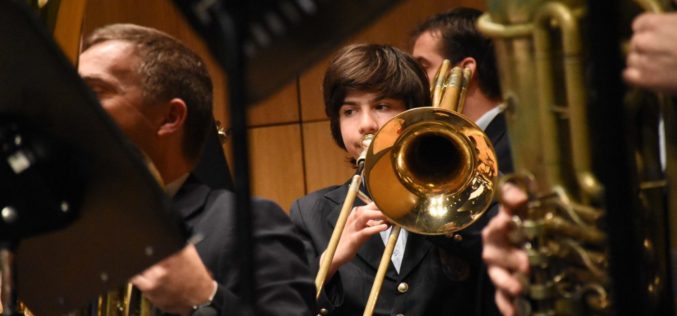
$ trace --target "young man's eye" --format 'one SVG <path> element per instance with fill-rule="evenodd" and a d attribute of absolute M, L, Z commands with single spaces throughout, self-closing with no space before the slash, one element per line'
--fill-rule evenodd
<path fill-rule="evenodd" d="M 341 112 L 341 116 L 349 116 L 353 114 L 355 110 L 347 108 L 349 109 L 342 109 Z"/>
<path fill-rule="evenodd" d="M 384 111 L 388 110 L 392 107 L 390 105 L 386 104 L 378 104 L 376 107 L 377 110 Z"/>

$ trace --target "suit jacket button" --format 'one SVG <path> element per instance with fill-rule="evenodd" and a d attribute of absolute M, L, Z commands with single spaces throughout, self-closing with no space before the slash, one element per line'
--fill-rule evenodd
<path fill-rule="evenodd" d="M 400 282 L 402 283 L 398 284 L 397 289 L 399 293 L 406 293 L 408 291 L 409 287 L 409 285 L 405 282 Z"/>
<path fill-rule="evenodd" d="M 324 316 L 329 314 L 329 311 L 325 308 L 321 308 L 319 313 L 318 316 Z"/>

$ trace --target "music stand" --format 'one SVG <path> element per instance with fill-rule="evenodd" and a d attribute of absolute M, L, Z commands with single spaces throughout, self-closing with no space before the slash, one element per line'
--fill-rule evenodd
<path fill-rule="evenodd" d="M 17 245 L 16 262 L 18 281 L 14 286 L 20 297 L 35 314 L 62 314 L 78 306 L 83 306 L 100 293 L 126 282 L 129 277 L 183 247 L 187 234 L 178 216 L 169 211 L 170 202 L 142 161 L 141 155 L 111 120 L 86 86 L 23 1 L 0 1 L 0 41 L 3 45 L 0 51 L 0 152 L 2 159 L 0 185 L 2 189 L 0 239 L 12 247 Z"/>

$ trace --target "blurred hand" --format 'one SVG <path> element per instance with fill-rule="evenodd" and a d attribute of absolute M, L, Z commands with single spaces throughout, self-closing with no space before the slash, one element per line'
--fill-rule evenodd
<path fill-rule="evenodd" d="M 630 42 L 630 50 L 627 57 L 627 64 L 623 74 L 624 79 L 630 84 L 659 92 L 677 94 L 677 13 L 661 14 L 653 14 L 648 13 L 638 16 L 634 21 L 632 27 L 634 32 Z"/>
<path fill-rule="evenodd" d="M 380 210 L 376 207 L 375 203 L 372 202 L 364 206 L 354 207 L 347 219 L 345 227 L 339 242 L 328 274 L 328 279 L 332 276 L 340 266 L 353 259 L 358 251 L 367 240 L 373 235 L 388 229 L 389 225 L 386 218 Z"/>
<path fill-rule="evenodd" d="M 488 224 L 483 230 L 483 259 L 487 265 L 488 274 L 496 288 L 496 304 L 503 315 L 515 315 L 514 298 L 522 292 L 523 288 L 519 278 L 527 274 L 530 269 L 526 252 L 522 249 L 516 247 L 510 240 L 509 235 L 515 228 L 511 218 L 526 206 L 527 198 L 525 193 L 512 184 L 507 183 L 501 187 L 502 199 L 498 214 Z"/>
<path fill-rule="evenodd" d="M 189 244 L 184 249 L 132 278 L 131 282 L 142 291 L 143 295 L 155 306 L 166 312 L 184 315 L 190 314 L 193 306 L 207 302 L 215 291 L 215 283 L 200 258 L 194 246 Z"/>

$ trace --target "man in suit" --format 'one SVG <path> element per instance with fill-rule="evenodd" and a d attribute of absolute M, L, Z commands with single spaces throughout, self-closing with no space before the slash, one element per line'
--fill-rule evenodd
<path fill-rule="evenodd" d="M 176 254 L 153 266 L 132 279 L 132 283 L 139 288 L 152 304 L 164 312 L 185 315 L 197 312 L 202 315 L 237 315 L 241 305 L 237 250 L 241 246 L 253 247 L 256 283 L 253 287 L 257 293 L 256 309 L 257 315 L 311 315 L 315 309 L 314 288 L 304 255 L 303 245 L 294 233 L 292 225 L 281 209 L 271 202 L 256 200 L 252 204 L 253 245 L 238 245 L 236 238 L 235 211 L 232 207 L 234 198 L 232 193 L 224 190 L 214 190 L 199 182 L 191 173 L 200 155 L 211 124 L 212 110 L 212 84 L 204 64 L 199 57 L 175 39 L 157 30 L 129 24 L 117 24 L 98 29 L 87 39 L 80 59 L 79 72 L 96 94 L 102 105 L 134 144 L 147 155 L 157 168 L 169 195 L 173 197 L 173 206 L 193 233 L 204 237 L 195 245 L 189 245 Z"/>
<path fill-rule="evenodd" d="M 426 71 L 431 81 L 444 59 L 449 59 L 454 66 L 469 67 L 474 73 L 467 91 L 463 114 L 484 130 L 494 146 L 499 162 L 499 170 L 503 173 L 509 173 L 513 171 L 512 161 L 504 114 L 500 105 L 502 100 L 492 40 L 485 37 L 476 29 L 475 24 L 482 12 L 474 9 L 460 7 L 432 16 L 415 28 L 411 35 L 412 54 Z"/>

